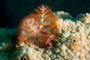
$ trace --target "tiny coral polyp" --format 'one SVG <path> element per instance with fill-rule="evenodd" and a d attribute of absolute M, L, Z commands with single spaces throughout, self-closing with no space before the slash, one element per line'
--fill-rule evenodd
<path fill-rule="evenodd" d="M 42 5 L 35 9 L 35 11 L 37 11 L 29 14 L 29 15 L 22 19 L 19 25 L 18 34 L 17 39 L 18 37 L 18 40 L 23 42 L 27 41 L 31 43 L 33 42 L 34 43 L 38 43 L 36 42 L 41 43 L 45 41 L 52 35 L 56 34 L 57 32 L 57 28 L 55 24 L 55 23 L 57 20 L 57 16 L 54 15 L 54 14 L 49 7 L 45 5 Z"/>
<path fill-rule="evenodd" d="M 82 48 L 82 44 L 78 36 L 70 36 L 71 41 L 70 39 L 71 42 L 68 42 L 72 45 L 69 46 L 71 50 L 79 50 L 80 48 L 81 46 Z"/>

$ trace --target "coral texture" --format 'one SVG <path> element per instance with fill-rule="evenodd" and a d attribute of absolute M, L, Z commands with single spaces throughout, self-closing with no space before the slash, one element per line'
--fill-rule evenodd
<path fill-rule="evenodd" d="M 58 27 L 57 29 L 59 30 L 57 34 L 55 34 L 56 38 L 53 39 L 57 40 L 56 44 L 51 47 L 53 48 L 49 49 L 44 48 L 40 48 L 39 45 L 37 49 L 36 46 L 36 45 L 31 44 L 27 46 L 34 48 L 37 52 L 37 50 L 41 50 L 41 49 L 44 51 L 42 52 L 41 53 L 42 58 L 39 59 L 44 60 L 90 60 L 90 35 L 89 37 L 90 33 L 90 24 L 89 20 L 90 14 L 86 13 L 86 15 L 82 14 L 79 15 L 75 18 L 74 18 L 76 21 L 75 22 L 70 20 L 69 18 L 68 20 L 69 15 L 68 13 L 68 16 L 66 14 L 66 13 L 61 11 L 61 12 L 60 11 L 56 12 L 56 14 L 59 18 L 55 23 L 55 25 L 59 26 Z M 63 14 L 63 16 L 66 16 L 68 17 L 67 18 L 65 17 L 65 19 L 59 16 L 61 16 L 61 13 Z M 19 47 L 21 46 L 22 47 L 26 44 L 23 42 L 22 41 L 23 45 L 22 45 L 20 42 Z M 73 18 L 71 19 L 73 20 Z M 64 14 L 65 13 L 65 15 Z"/>

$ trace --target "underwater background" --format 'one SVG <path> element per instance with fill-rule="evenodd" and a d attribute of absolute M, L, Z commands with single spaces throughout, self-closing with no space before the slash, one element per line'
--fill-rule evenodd
<path fill-rule="evenodd" d="M 90 1 L 88 0 L 0 0 L 0 60 L 90 60 Z M 36 13 L 31 13 L 34 12 Z"/>
<path fill-rule="evenodd" d="M 27 15 L 31 12 L 33 12 L 36 7 L 42 5 L 42 4 L 47 5 L 53 10 L 51 11 L 55 11 L 53 12 L 58 11 L 64 11 L 70 13 L 70 16 L 71 14 L 74 18 L 75 17 L 79 14 L 84 13 L 82 14 L 86 13 L 90 13 L 90 0 L 0 0 L 0 28 L 12 28 L 17 27 L 21 19 Z"/>

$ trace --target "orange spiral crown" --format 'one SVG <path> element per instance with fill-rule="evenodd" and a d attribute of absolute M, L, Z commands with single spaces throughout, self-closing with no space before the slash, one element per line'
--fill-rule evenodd
<path fill-rule="evenodd" d="M 22 20 L 20 23 L 18 33 L 18 37 L 17 37 L 19 41 L 23 41 L 23 42 L 27 41 L 31 43 L 31 42 L 36 43 L 37 42 L 41 42 L 39 43 L 46 41 L 46 39 L 52 35 L 57 33 L 56 30 L 57 29 L 55 25 L 55 23 L 57 19 L 57 18 L 48 6 L 44 5 L 42 5 L 35 9 L 36 12 L 34 13 L 32 13 L 24 18 Z"/>

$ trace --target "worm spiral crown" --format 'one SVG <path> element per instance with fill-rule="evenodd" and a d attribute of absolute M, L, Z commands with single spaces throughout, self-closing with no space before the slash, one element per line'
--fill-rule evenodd
<path fill-rule="evenodd" d="M 56 29 L 57 29 L 55 25 L 55 23 L 57 19 L 57 18 L 48 6 L 44 5 L 42 5 L 35 9 L 35 11 L 37 11 L 29 14 L 29 15 L 22 19 L 22 21 L 20 23 L 18 31 L 18 37 L 17 37 L 19 41 L 21 41 L 25 42 L 26 41 L 36 43 L 36 42 L 40 43 L 44 43 L 42 42 L 46 41 L 47 38 L 54 34 L 56 34 Z"/>

